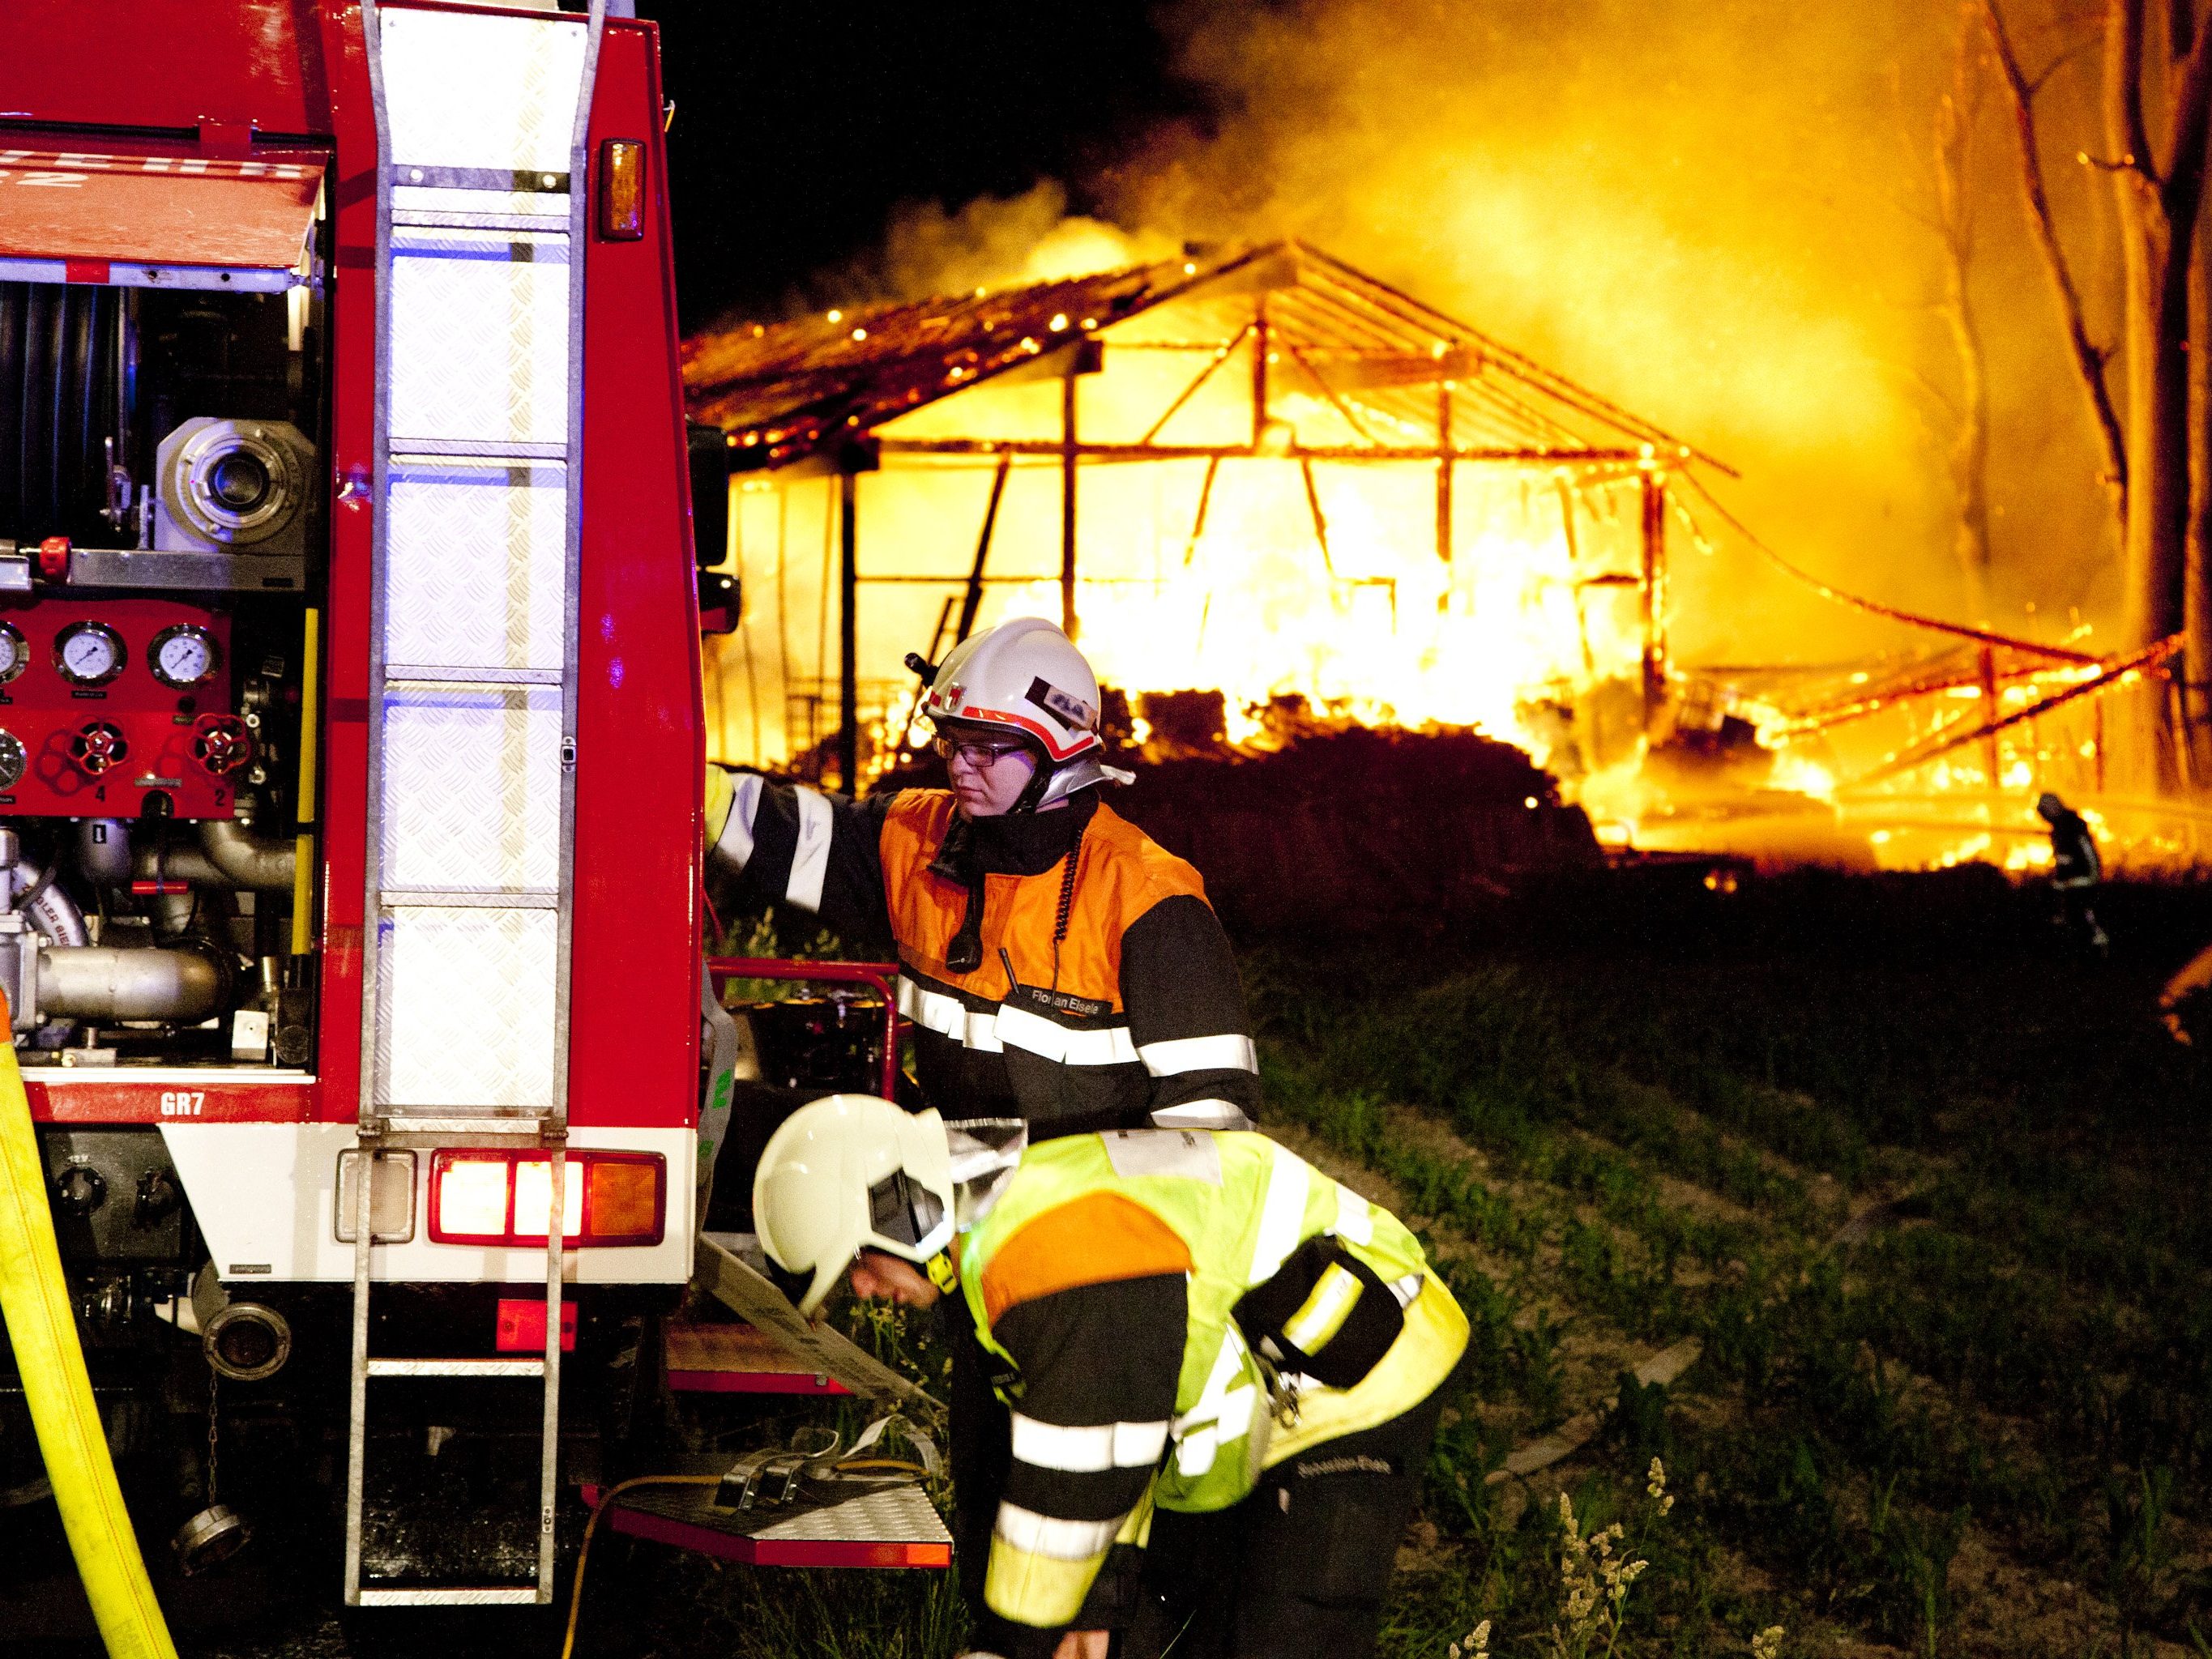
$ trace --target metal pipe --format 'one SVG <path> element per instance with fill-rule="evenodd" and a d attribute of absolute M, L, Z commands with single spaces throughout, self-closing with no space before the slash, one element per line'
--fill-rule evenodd
<path fill-rule="evenodd" d="M 207 819 L 199 823 L 201 849 L 222 878 L 224 884 L 260 891 L 293 891 L 299 850 L 295 840 L 258 837 L 234 819 Z"/>
<path fill-rule="evenodd" d="M 80 946 L 42 950 L 39 957 L 38 1007 L 42 1016 L 198 1022 L 211 1015 L 219 1005 L 221 988 L 217 966 L 209 957 L 192 951 Z"/>
<path fill-rule="evenodd" d="M 119 818 L 88 818 L 77 821 L 77 853 L 78 866 L 94 883 L 106 887 L 126 884 L 132 878 L 128 821 Z"/>
<path fill-rule="evenodd" d="M 24 913 L 33 928 L 51 944 L 64 946 L 82 946 L 89 943 L 89 933 L 79 908 L 58 884 L 47 884 L 30 899 Z M 38 887 L 45 878 L 40 868 L 17 860 L 10 865 L 9 889 L 11 900 Z"/>

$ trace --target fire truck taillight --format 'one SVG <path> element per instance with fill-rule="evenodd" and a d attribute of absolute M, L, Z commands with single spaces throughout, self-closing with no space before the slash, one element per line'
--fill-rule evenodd
<path fill-rule="evenodd" d="M 611 138 L 603 143 L 600 152 L 599 228 L 604 240 L 635 240 L 643 238 L 645 150 L 642 143 Z"/>
<path fill-rule="evenodd" d="M 429 1236 L 433 1243 L 479 1245 L 532 1245 L 544 1243 L 544 1220 L 550 1208 L 550 1163 L 542 1152 L 451 1150 L 434 1152 L 430 1168 Z M 666 1160 L 659 1153 L 571 1151 L 564 1161 L 562 1238 L 577 1247 L 658 1244 L 665 1236 Z"/>

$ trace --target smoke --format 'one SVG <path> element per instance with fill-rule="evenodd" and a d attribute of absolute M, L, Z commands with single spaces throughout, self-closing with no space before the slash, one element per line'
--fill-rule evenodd
<path fill-rule="evenodd" d="M 1718 484 L 1729 505 L 1784 553 L 1840 586 L 1933 613 L 2056 636 L 2070 605 L 2094 612 L 2117 599 L 2095 452 L 2038 269 L 2020 226 L 2006 112 L 1993 90 L 1981 102 L 1971 185 L 1980 233 L 1971 276 L 1993 387 L 1996 606 L 1974 618 L 1951 550 L 1955 506 L 1948 465 L 1959 371 L 1940 313 L 1942 246 L 1932 229 L 1930 130 L 1958 35 L 1954 9 L 1911 0 L 1808 7 L 1771 0 L 1182 0 L 1162 14 L 1179 70 L 1214 112 L 1206 123 L 1169 125 L 1080 189 L 1102 216 L 1069 216 L 1066 190 L 1050 180 L 1015 198 L 902 210 L 878 255 L 836 276 L 840 298 L 907 297 L 1109 268 L 1170 253 L 1185 240 L 1305 239 L 1542 361 L 1741 469 L 1741 483 Z M 1817 599 L 1723 534 L 1711 553 L 1674 534 L 1672 608 L 1678 661 L 1820 661 L 1934 642 Z M 2094 199 L 2080 170 L 2052 163 L 2069 234 L 2093 242 Z M 2066 44 L 2048 30 L 2033 42 L 2045 62 Z M 2062 105 L 2069 87 L 2075 64 L 2046 96 Z"/>
<path fill-rule="evenodd" d="M 883 301 L 908 301 L 989 287 L 1086 276 L 1167 257 L 1179 250 L 1180 244 L 1158 234 L 1128 230 L 1099 219 L 1069 214 L 1067 188 L 1049 179 L 1011 198 L 980 198 L 953 211 L 937 203 L 909 203 L 894 211 L 881 248 L 817 282 L 816 288 L 839 306 Z"/>
<path fill-rule="evenodd" d="M 1770 542 L 1841 586 L 1955 617 L 1966 600 L 1951 552 L 1953 495 L 1947 464 L 1958 368 L 1937 312 L 1942 245 L 1932 231 L 1930 126 L 1957 37 L 1954 10 L 1911 0 L 1810 8 L 1763 0 L 1553 0 L 1536 7 L 1491 0 L 1318 0 L 1269 7 L 1196 0 L 1171 14 L 1182 70 L 1208 89 L 1222 115 L 1211 131 L 1166 132 L 1111 182 L 1115 216 L 1201 236 L 1303 236 L 1453 313 L 1735 464 L 1746 476 L 1727 497 Z M 2041 278 L 2021 236 L 2006 112 L 1992 91 L 1979 110 L 1973 188 L 1980 236 L 1972 274 L 1995 395 L 1999 622 L 2027 627 L 2021 603 L 2041 596 L 2045 612 L 2111 592 L 2088 579 L 2110 567 L 2094 451 Z M 1676 642 L 1692 659 L 1816 660 L 1905 638 L 1814 602 L 1741 550 L 1676 556 Z M 2083 217 L 2086 189 L 2059 164 L 2062 209 Z"/>

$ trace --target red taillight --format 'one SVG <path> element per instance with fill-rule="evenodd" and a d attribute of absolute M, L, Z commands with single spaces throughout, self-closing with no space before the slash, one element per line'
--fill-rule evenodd
<path fill-rule="evenodd" d="M 550 1160 L 544 1152 L 449 1149 L 433 1153 L 430 1170 L 429 1237 L 434 1243 L 516 1246 L 544 1243 L 550 1196 Z M 578 1247 L 658 1244 L 665 1236 L 666 1160 L 659 1153 L 579 1150 L 564 1158 L 562 1230 L 563 1242 Z"/>

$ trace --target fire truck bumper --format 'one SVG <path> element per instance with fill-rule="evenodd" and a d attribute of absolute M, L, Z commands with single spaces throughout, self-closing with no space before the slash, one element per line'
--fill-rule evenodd
<path fill-rule="evenodd" d="M 233 1287 L 263 1281 L 350 1283 L 354 1271 L 354 1244 L 340 1238 L 338 1188 L 342 1157 L 357 1145 L 353 1125 L 165 1121 L 161 1133 L 220 1277 Z M 648 1128 L 576 1126 L 568 1133 L 571 1152 L 613 1152 L 655 1155 L 665 1161 L 664 1213 L 657 1243 L 580 1246 L 568 1252 L 568 1281 L 580 1284 L 681 1284 L 690 1279 L 696 1224 L 693 1210 L 696 1134 L 688 1127 Z M 372 1271 L 378 1282 L 519 1283 L 543 1279 L 545 1260 L 543 1242 L 503 1246 L 440 1243 L 431 1237 L 429 1203 L 432 1151 L 414 1154 L 411 1196 L 402 1237 L 380 1232 Z"/>

